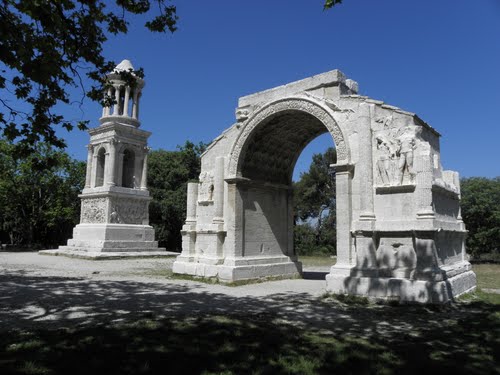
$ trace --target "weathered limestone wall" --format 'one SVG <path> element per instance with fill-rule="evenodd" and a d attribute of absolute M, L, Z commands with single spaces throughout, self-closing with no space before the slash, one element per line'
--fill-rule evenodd
<path fill-rule="evenodd" d="M 255 256 L 282 255 L 288 253 L 288 220 L 287 216 L 288 194 L 288 190 L 256 187 L 250 187 L 245 191 L 244 208 L 245 238 L 244 246 L 245 256 Z"/>

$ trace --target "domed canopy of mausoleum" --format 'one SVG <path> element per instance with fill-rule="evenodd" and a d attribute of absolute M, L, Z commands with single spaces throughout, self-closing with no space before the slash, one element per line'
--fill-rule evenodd
<path fill-rule="evenodd" d="M 127 125 L 131 125 L 135 127 L 140 127 L 139 114 L 139 104 L 143 88 L 145 84 L 144 80 L 138 76 L 132 64 L 129 60 L 125 59 L 113 69 L 111 73 L 106 76 L 107 83 L 104 95 L 108 104 L 110 105 L 104 106 L 102 116 L 100 120 L 101 124 L 105 124 L 111 122 L 118 122 Z"/>
<path fill-rule="evenodd" d="M 125 59 L 122 62 L 115 67 L 112 73 L 130 72 L 135 76 L 134 70 L 135 70 L 132 64 L 129 60 Z"/>

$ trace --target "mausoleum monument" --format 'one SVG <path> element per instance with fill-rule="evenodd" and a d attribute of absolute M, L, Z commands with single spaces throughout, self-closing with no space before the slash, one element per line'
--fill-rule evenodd
<path fill-rule="evenodd" d="M 292 173 L 299 154 L 311 140 L 324 133 L 331 134 L 337 150 L 337 163 L 331 166 L 336 172 L 337 262 L 326 278 L 327 291 L 419 302 L 445 302 L 476 287 L 476 279 L 465 253 L 466 230 L 460 214 L 460 190 L 458 173 L 442 169 L 438 132 L 413 113 L 358 94 L 358 84 L 335 70 L 296 82 L 240 98 L 236 112 L 236 123 L 214 140 L 202 156 L 200 182 L 188 184 L 187 216 L 183 231 L 183 251 L 172 266 L 175 273 L 217 278 L 227 282 L 273 276 L 294 277 L 301 274 L 301 265 L 294 250 L 293 237 Z M 83 194 L 82 224 L 75 229 L 75 238 L 86 238 L 89 231 L 97 231 L 96 220 L 103 223 L 99 230 L 104 231 L 112 220 L 113 212 L 122 220 L 135 224 L 146 217 L 141 210 L 147 210 L 145 190 L 119 187 L 145 177 L 141 170 L 146 133 L 119 123 L 121 116 L 120 108 L 112 116 L 106 108 L 100 128 L 91 131 L 94 155 L 113 153 L 118 144 L 120 155 L 118 165 L 121 169 L 116 180 L 115 169 L 106 170 L 104 187 L 99 187 L 102 167 L 98 157 L 91 167 L 92 179 Z M 125 155 L 130 139 L 134 139 L 135 171 L 126 176 Z M 135 207 L 141 214 L 126 220 L 121 207 Z M 72 246 L 80 246 L 78 240 L 73 240 Z M 99 211 L 86 209 L 103 206 Z M 115 159 L 109 156 L 111 166 Z M 134 204 L 124 203 L 132 199 Z"/>
<path fill-rule="evenodd" d="M 147 141 L 151 133 L 140 129 L 139 112 L 141 92 L 144 86 L 144 81 L 133 73 L 134 69 L 129 60 L 123 60 L 108 77 L 109 88 L 106 94 L 115 101 L 114 105 L 104 107 L 100 121 L 100 126 L 89 130 L 90 138 L 88 153 L 85 188 L 80 196 L 81 202 L 81 213 L 80 224 L 73 229 L 73 238 L 68 241 L 67 246 L 62 246 L 58 249 L 41 251 L 41 254 L 76 256 L 86 258 L 109 258 L 125 256 L 149 256 L 166 255 L 165 250 L 158 248 L 158 244 L 154 239 L 154 230 L 149 224 L 148 206 L 151 198 L 147 189 L 147 158 L 148 152 Z M 130 79 L 124 79 L 123 72 L 127 72 Z"/>

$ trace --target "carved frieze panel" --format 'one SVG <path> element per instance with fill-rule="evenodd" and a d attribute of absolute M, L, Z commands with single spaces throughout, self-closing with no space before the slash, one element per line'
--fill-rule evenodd
<path fill-rule="evenodd" d="M 102 133 L 95 134 L 91 136 L 91 141 L 94 141 L 109 138 L 113 137 L 115 135 L 115 131 L 113 129 L 112 131 L 100 132 Z"/>
<path fill-rule="evenodd" d="M 214 183 L 214 175 L 210 172 L 201 172 L 199 176 L 198 200 L 201 202 L 208 202 L 213 201 Z"/>
<path fill-rule="evenodd" d="M 87 198 L 82 200 L 82 204 L 81 223 L 90 224 L 110 223 L 131 224 L 142 224 L 148 220 L 148 201 L 144 200 L 129 198 L 119 198 L 115 197 L 111 198 L 103 198 Z M 108 200 L 110 203 L 110 209 L 108 213 Z"/>
<path fill-rule="evenodd" d="M 110 223 L 129 224 L 142 224 L 148 221 L 148 201 L 144 200 L 125 198 L 111 198 L 111 211 L 109 221 Z"/>
<path fill-rule="evenodd" d="M 81 223 L 107 223 L 107 198 L 89 198 L 82 200 L 81 209 Z"/>
<path fill-rule="evenodd" d="M 415 175 L 414 162 L 416 150 L 419 142 L 423 142 L 419 137 L 419 128 L 415 127 L 390 128 L 391 121 L 384 121 L 384 129 L 376 133 L 374 142 L 375 146 L 375 160 L 376 174 L 377 178 L 376 182 L 378 186 L 402 186 L 415 184 Z"/>

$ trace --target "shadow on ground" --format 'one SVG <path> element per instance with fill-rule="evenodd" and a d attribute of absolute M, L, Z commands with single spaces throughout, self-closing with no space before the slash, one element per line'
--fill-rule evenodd
<path fill-rule="evenodd" d="M 197 284 L 166 284 L 50 277 L 36 277 L 14 274 L 0 275 L 0 373 L 86 374 L 97 370 L 110 374 L 164 373 L 172 374 L 223 373 L 230 374 L 331 373 L 420 373 L 431 370 L 467 374 L 499 374 L 500 312 L 498 305 L 475 303 L 425 307 L 413 305 L 398 306 L 355 304 L 346 304 L 330 298 L 316 298 L 306 294 L 279 294 L 263 297 L 234 297 L 207 291 Z"/>
<path fill-rule="evenodd" d="M 308 280 L 326 280 L 326 274 L 327 276 L 329 272 L 319 271 L 303 271 L 302 276 L 303 279 Z"/>

